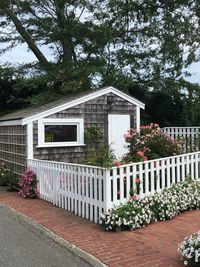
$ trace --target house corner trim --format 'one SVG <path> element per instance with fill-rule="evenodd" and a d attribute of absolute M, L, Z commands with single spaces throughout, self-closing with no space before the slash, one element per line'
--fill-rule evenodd
<path fill-rule="evenodd" d="M 27 159 L 33 159 L 33 123 L 31 122 L 27 124 Z"/>

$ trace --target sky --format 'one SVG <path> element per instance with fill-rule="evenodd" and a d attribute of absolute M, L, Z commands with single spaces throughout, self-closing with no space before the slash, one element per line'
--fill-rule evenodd
<path fill-rule="evenodd" d="M 199 83 L 200 85 L 200 62 L 196 63 L 193 63 L 188 70 L 191 72 L 192 76 L 188 78 L 185 79 L 187 80 L 194 83 Z"/>
<path fill-rule="evenodd" d="M 20 63 L 29 63 L 37 60 L 33 52 L 30 51 L 29 52 L 26 44 L 21 44 L 14 48 L 13 47 L 12 51 L 8 51 L 2 55 L 0 57 L 0 63 L 3 63 L 8 62 L 15 65 L 15 64 Z M 51 57 L 50 52 L 48 49 L 44 48 L 40 48 L 43 53 L 48 57 L 48 60 Z M 0 45 L 0 48 L 4 46 Z"/>
<path fill-rule="evenodd" d="M 36 61 L 36 58 L 32 52 L 27 50 L 27 46 L 24 44 L 21 45 L 15 48 L 11 51 L 7 52 L 0 56 L 0 62 L 1 64 L 7 62 L 11 63 L 11 64 L 15 65 L 19 63 L 28 63 L 34 61 Z M 185 79 L 193 83 L 199 83 L 200 85 L 200 62 L 196 63 L 194 63 L 187 69 L 191 72 L 192 76 L 190 77 L 188 77 Z M 48 59 L 51 59 L 51 55 L 50 51 L 45 48 L 41 48 L 42 52 L 44 52 L 44 53 Z M 0 47 L 1 49 L 1 44 Z"/>

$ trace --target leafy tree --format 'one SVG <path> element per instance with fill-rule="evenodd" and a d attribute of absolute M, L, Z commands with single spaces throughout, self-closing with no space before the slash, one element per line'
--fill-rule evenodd
<path fill-rule="evenodd" d="M 74 90 L 87 88 L 91 88 L 91 79 L 104 64 L 101 54 L 104 48 L 106 42 L 106 38 L 103 27 L 94 21 L 93 10 L 98 8 L 96 1 L 84 0 L 72 0 L 68 1 L 62 0 L 46 0 L 42 1 L 38 0 L 2 0 L 0 3 L 0 9 L 2 17 L 0 26 L 6 30 L 1 33 L 1 41 L 10 44 L 3 52 L 15 46 L 20 43 L 26 43 L 37 59 L 39 65 L 44 72 L 48 73 L 53 82 L 55 88 L 60 88 L 64 90 L 71 88 Z M 41 48 L 43 46 L 48 47 L 51 51 L 52 60 L 49 60 Z"/>
<path fill-rule="evenodd" d="M 149 115 L 149 121 L 156 123 L 157 121 L 161 127 L 172 126 L 183 126 L 185 123 L 184 118 L 184 114 L 183 112 L 184 108 L 183 104 L 179 95 L 178 96 L 170 95 L 163 91 L 158 91 L 160 92 L 153 92 L 149 93 L 149 98 L 147 102 L 146 103 L 146 111 Z"/>
<path fill-rule="evenodd" d="M 28 76 L 15 86 L 17 92 L 26 92 L 30 95 L 29 102 L 37 102 L 45 98 L 46 92 L 53 92 L 50 96 L 71 91 L 78 91 L 105 85 L 113 85 L 125 91 L 147 103 L 148 116 L 153 122 L 157 119 L 158 123 L 171 125 L 175 123 L 181 123 L 190 124 L 198 122 L 198 110 L 199 85 L 193 86 L 183 80 L 183 75 L 188 76 L 187 72 L 183 73 L 183 68 L 187 68 L 191 63 L 199 60 L 200 28 L 200 9 L 198 0 L 74 0 L 0 0 L 0 26 L 2 30 L 0 36 L 1 42 L 9 45 L 4 49 L 0 49 L 1 54 L 21 43 L 26 43 L 29 49 L 33 52 L 38 60 L 29 67 L 35 68 L 29 72 Z M 170 106 L 171 114 L 175 114 L 176 120 L 162 107 L 158 113 L 155 109 L 160 98 L 163 104 Z M 46 47 L 51 53 L 51 58 L 44 52 Z M 24 72 L 29 68 L 25 65 Z"/>
<path fill-rule="evenodd" d="M 69 88 L 79 89 L 91 87 L 91 82 L 97 77 L 102 85 L 113 82 L 113 78 L 120 74 L 128 75 L 139 83 L 150 82 L 154 81 L 159 82 L 164 78 L 179 79 L 182 73 L 182 68 L 199 59 L 197 52 L 199 45 L 199 10 L 198 1 L 189 0 L 178 0 L 174 1 L 158 0 L 154 1 L 150 0 L 111 0 L 107 1 L 97 0 L 28 0 L 1 0 L 0 9 L 2 17 L 0 27 L 5 29 L 1 34 L 1 42 L 9 42 L 9 49 L 20 43 L 26 43 L 30 49 L 35 55 L 42 69 L 49 73 L 54 83 L 57 88 L 61 86 L 63 90 Z M 41 48 L 42 45 L 51 49 L 53 59 L 49 60 Z M 190 47 L 186 54 L 186 47 Z"/>
<path fill-rule="evenodd" d="M 56 97 L 56 94 L 52 91 L 50 85 L 49 87 L 45 76 L 28 77 L 24 77 L 24 72 L 21 72 L 19 68 L 18 71 L 14 68 L 8 66 L 0 69 L 0 114 L 6 113 L 13 110 L 20 109 L 29 105 L 36 104 L 52 100 Z"/>
<path fill-rule="evenodd" d="M 185 125 L 188 126 L 195 126 L 195 125 L 199 126 L 200 118 L 200 85 L 196 84 L 192 84 L 187 82 L 184 82 L 184 86 L 183 89 L 185 92 L 184 107 L 185 105 L 184 111 Z"/>
<path fill-rule="evenodd" d="M 199 17 L 200 15 L 198 1 L 187 0 L 158 0 L 154 1 L 150 0 L 123 0 L 112 0 L 108 1 L 102 1 L 106 3 L 99 12 L 99 16 L 108 26 L 112 30 L 111 33 L 112 36 L 110 44 L 109 63 L 111 65 L 110 69 L 115 68 L 122 69 L 139 82 L 157 82 L 165 80 L 167 82 L 166 78 L 176 80 L 181 78 L 183 67 L 186 67 L 198 59 L 199 37 Z"/>
<path fill-rule="evenodd" d="M 8 67 L 9 68 L 0 68 L 0 112 L 1 114 L 7 110 L 12 110 L 13 105 L 13 101 L 17 99 L 16 103 L 15 104 L 15 108 L 16 108 L 21 105 L 21 99 L 18 94 L 18 97 L 15 91 L 14 93 L 14 87 L 16 83 L 16 80 L 13 79 L 13 74 L 12 70 Z"/>

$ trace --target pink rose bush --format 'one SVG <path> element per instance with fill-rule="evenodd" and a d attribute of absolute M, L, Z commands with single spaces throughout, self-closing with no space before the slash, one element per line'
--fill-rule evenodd
<path fill-rule="evenodd" d="M 129 152 L 125 156 L 125 162 L 136 162 L 143 161 L 160 158 L 181 154 L 181 144 L 176 140 L 174 140 L 160 129 L 159 125 L 151 123 L 150 125 L 141 126 L 139 132 L 133 129 L 128 130 L 124 136 L 125 140 L 128 144 Z"/>
<path fill-rule="evenodd" d="M 22 174 L 21 183 L 20 181 L 19 185 L 21 188 L 20 192 L 19 190 L 19 195 L 23 197 L 24 198 L 32 198 L 37 197 L 38 193 L 39 193 L 37 189 L 37 182 L 36 174 L 32 171 L 28 169 L 27 169 L 23 175 Z"/>

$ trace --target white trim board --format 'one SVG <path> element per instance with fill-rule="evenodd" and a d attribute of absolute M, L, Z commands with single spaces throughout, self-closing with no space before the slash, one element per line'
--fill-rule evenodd
<path fill-rule="evenodd" d="M 140 113 L 140 109 L 137 105 L 136 110 L 136 128 L 138 132 L 140 128 L 140 120 L 141 118 Z"/>
<path fill-rule="evenodd" d="M 29 159 L 33 159 L 34 155 L 33 148 L 33 123 L 29 123 L 28 125 L 27 123 L 27 158 Z"/>
<path fill-rule="evenodd" d="M 22 125 L 22 120 L 21 119 L 19 120 L 9 120 L 5 121 L 7 120 L 4 121 L 0 121 L 0 126 L 11 126 L 12 125 L 13 126 L 18 125 Z"/>
<path fill-rule="evenodd" d="M 81 104 L 85 102 L 101 96 L 110 93 L 112 93 L 120 97 L 137 106 L 140 108 L 144 109 L 145 108 L 145 104 L 134 98 L 124 93 L 113 87 L 105 87 L 107 88 L 97 91 L 98 92 L 93 92 L 87 95 L 76 99 L 68 103 L 63 104 L 45 111 L 39 113 L 29 117 L 22 119 L 22 125 L 25 125 L 29 123 L 43 118 L 59 112 L 63 110 L 68 109 L 74 106 Z"/>

